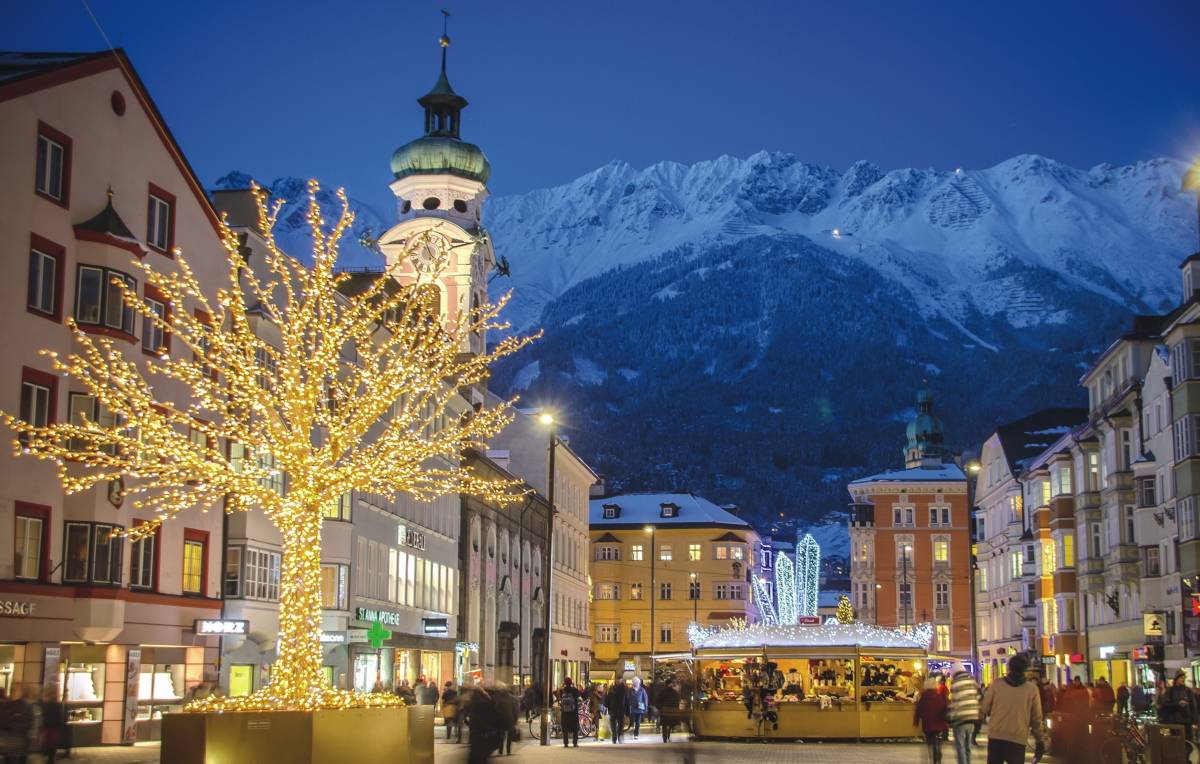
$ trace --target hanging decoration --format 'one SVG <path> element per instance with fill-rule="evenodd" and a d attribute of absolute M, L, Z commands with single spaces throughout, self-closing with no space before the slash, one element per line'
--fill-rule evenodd
<path fill-rule="evenodd" d="M 861 623 L 812 625 L 766 624 L 758 623 L 732 628 L 707 627 L 693 624 L 687 630 L 692 648 L 740 648 L 769 646 L 856 646 L 864 648 L 913 648 L 929 650 L 933 635 L 933 625 L 929 623 L 920 624 L 906 632 L 902 629 L 882 627 Z"/>
<path fill-rule="evenodd" d="M 172 339 L 156 356 L 128 356 L 122 340 L 86 333 L 70 321 L 78 350 L 66 356 L 43 350 L 70 389 L 93 396 L 102 415 L 38 426 L 1 412 L 0 419 L 17 434 L 14 451 L 53 462 L 67 494 L 106 486 L 111 500 L 131 498 L 132 508 L 154 517 L 122 532 L 131 539 L 145 539 L 185 510 L 261 511 L 280 533 L 282 549 L 278 649 L 269 684 L 251 695 L 232 698 L 213 696 L 188 704 L 187 711 L 290 710 L 403 705 L 394 694 L 342 691 L 328 687 L 322 667 L 321 529 L 324 510 L 352 490 L 389 498 L 403 492 L 425 502 L 447 494 L 470 494 L 508 505 L 524 494 L 518 481 L 489 479 L 462 469 L 461 453 L 481 448 L 510 421 L 512 401 L 472 411 L 463 395 L 486 381 L 491 363 L 520 349 L 532 338 L 505 337 L 478 354 L 459 353 L 469 338 L 507 327 L 496 319 L 505 302 L 473 306 L 447 321 L 422 296 L 449 262 L 449 242 L 435 228 L 409 238 L 408 255 L 357 290 L 344 289 L 351 276 L 336 269 L 339 241 L 355 220 L 343 191 L 341 216 L 327 229 L 317 202 L 318 183 L 309 181 L 307 217 L 313 236 L 313 263 L 307 267 L 280 250 L 272 234 L 283 200 L 269 206 L 264 190 L 253 186 L 266 253 L 258 269 L 242 255 L 238 234 L 221 221 L 227 284 L 208 295 L 183 255 L 138 261 L 147 285 L 161 294 L 153 307 L 122 279 L 108 286 L 140 320 Z M 439 267 L 403 270 L 408 262 L 432 257 Z M 265 321 L 279 338 L 270 343 L 257 330 Z"/>
<path fill-rule="evenodd" d="M 772 624 L 778 623 L 778 618 L 773 601 L 768 590 L 767 583 L 762 577 L 755 575 L 752 580 L 752 586 L 753 598 L 757 605 L 760 613 L 760 618 L 763 623 Z"/>
<path fill-rule="evenodd" d="M 810 617 L 818 615 L 820 568 L 820 547 L 811 534 L 806 533 L 797 543 L 795 557 L 795 576 L 797 604 L 797 615 Z"/>

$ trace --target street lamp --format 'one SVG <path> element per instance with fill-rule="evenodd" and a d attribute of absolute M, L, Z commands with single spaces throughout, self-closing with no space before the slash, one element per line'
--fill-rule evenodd
<path fill-rule="evenodd" d="M 976 525 L 973 521 L 975 510 L 974 504 L 977 487 L 978 476 L 981 470 L 981 463 L 977 460 L 972 459 L 966 463 L 967 473 L 967 497 L 969 557 L 969 607 L 970 611 L 969 630 L 972 667 L 978 666 L 978 650 L 976 602 L 976 585 L 978 570 L 978 563 L 975 556 L 976 532 Z"/>
<path fill-rule="evenodd" d="M 904 629 L 906 633 L 910 630 L 910 610 L 912 597 L 908 579 L 908 566 L 909 560 L 912 550 L 912 546 L 906 545 L 902 547 L 903 574 L 901 595 L 904 612 Z"/>
<path fill-rule="evenodd" d="M 693 602 L 693 623 L 698 625 L 698 605 L 700 592 L 699 585 L 699 574 L 694 571 L 689 574 L 691 585 L 689 593 Z"/>
<path fill-rule="evenodd" d="M 558 440 L 555 428 L 556 421 L 551 413 L 543 413 L 538 416 L 538 421 L 549 429 L 548 461 L 548 484 L 547 493 L 548 507 L 546 527 L 546 551 L 543 566 L 545 573 L 544 645 L 545 653 L 543 667 L 543 708 L 540 733 L 540 742 L 542 746 L 548 745 L 552 696 L 551 679 L 552 675 L 551 624 L 553 561 L 554 520 L 557 511 L 555 507 L 555 454 Z"/>
<path fill-rule="evenodd" d="M 656 546 L 656 529 L 654 525 L 648 524 L 644 527 L 644 531 L 650 534 L 651 578 L 650 605 L 650 637 L 651 681 L 653 681 L 654 667 L 654 656 L 656 647 L 655 618 L 655 606 L 656 578 L 655 572 L 657 551 Z"/>

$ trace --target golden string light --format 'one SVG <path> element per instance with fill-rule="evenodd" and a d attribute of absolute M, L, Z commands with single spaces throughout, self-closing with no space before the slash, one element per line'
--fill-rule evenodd
<path fill-rule="evenodd" d="M 279 710 L 403 705 L 395 695 L 336 690 L 327 686 L 321 663 L 321 528 L 324 508 L 354 489 L 389 498 L 404 492 L 426 501 L 448 494 L 467 493 L 507 505 L 522 496 L 520 481 L 485 478 L 460 466 L 465 449 L 480 449 L 511 420 L 513 400 L 474 410 L 462 393 L 485 382 L 491 363 L 524 347 L 532 338 L 507 337 L 475 354 L 460 352 L 470 339 L 507 326 L 497 319 L 507 299 L 459 311 L 455 320 L 442 321 L 439 307 L 421 299 L 422 290 L 441 275 L 448 261 L 448 242 L 433 230 L 411 237 L 402 256 L 361 291 L 344 289 L 351 276 L 336 270 L 339 241 L 354 221 L 345 194 L 339 190 L 341 217 L 327 230 L 316 200 L 318 185 L 310 180 L 307 218 L 313 234 L 313 262 L 308 268 L 281 251 L 272 234 L 283 200 L 268 205 L 266 192 L 253 185 L 266 252 L 260 275 L 243 257 L 237 234 L 222 219 L 221 236 L 228 258 L 228 284 L 211 301 L 180 252 L 170 273 L 139 262 L 148 284 L 159 290 L 169 309 L 158 314 L 121 280 L 124 303 L 171 337 L 172 351 L 133 362 L 109 338 L 87 334 L 71 323 L 78 349 L 66 357 L 44 350 L 56 369 L 97 400 L 103 416 L 37 426 L 0 411 L 0 420 L 16 432 L 15 452 L 55 462 L 63 489 L 73 494 L 122 477 L 134 508 L 154 511 L 154 520 L 123 532 L 132 539 L 143 538 L 186 509 L 222 506 L 227 513 L 260 508 L 282 534 L 278 655 L 269 684 L 252 695 L 234 698 L 210 697 L 189 704 L 188 710 Z M 160 396 L 156 379 L 174 380 L 187 389 L 186 401 Z M 256 329 L 264 321 L 277 328 L 279 343 L 269 343 Z"/>

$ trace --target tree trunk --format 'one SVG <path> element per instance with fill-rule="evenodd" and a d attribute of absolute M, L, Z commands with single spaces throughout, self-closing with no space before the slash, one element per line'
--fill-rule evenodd
<path fill-rule="evenodd" d="M 283 540 L 280 589 L 278 656 L 271 669 L 270 693 L 291 708 L 313 707 L 326 685 L 322 669 L 320 634 L 322 605 L 321 598 L 320 539 L 321 512 L 305 508 L 297 518 L 288 518 L 279 527 Z"/>

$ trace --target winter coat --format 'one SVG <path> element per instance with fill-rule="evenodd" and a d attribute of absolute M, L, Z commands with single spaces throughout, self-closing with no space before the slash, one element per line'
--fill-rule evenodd
<path fill-rule="evenodd" d="M 438 693 L 436 687 L 431 684 L 419 684 L 416 689 L 416 700 L 419 705 L 436 705 L 438 698 Z"/>
<path fill-rule="evenodd" d="M 632 686 L 627 688 L 626 697 L 628 715 L 643 715 L 647 713 L 649 709 L 649 699 L 647 691 L 644 686 Z"/>
<path fill-rule="evenodd" d="M 680 708 L 679 708 L 681 700 L 679 692 L 674 687 L 667 685 L 658 693 L 658 706 L 660 710 L 660 716 L 664 719 L 670 722 L 678 721 L 681 714 Z"/>
<path fill-rule="evenodd" d="M 979 721 L 979 706 L 981 695 L 979 685 L 970 674 L 964 671 L 955 675 L 950 686 L 950 697 L 948 711 L 949 722 L 955 725 Z"/>
<path fill-rule="evenodd" d="M 614 684 L 607 693 L 604 704 L 608 711 L 609 716 L 613 718 L 622 718 L 626 716 L 627 700 L 627 688 L 622 685 Z"/>
<path fill-rule="evenodd" d="M 1044 742 L 1043 718 L 1039 692 L 1037 686 L 1026 681 L 1023 675 L 1017 676 L 1009 675 L 994 682 L 988 687 L 980 707 L 980 714 L 988 718 L 988 738 L 1026 745 L 1031 733 L 1038 740 Z"/>
<path fill-rule="evenodd" d="M 560 695 L 560 722 L 562 729 L 566 732 L 579 732 L 579 714 L 580 706 L 585 702 L 577 688 L 571 686 L 562 688 Z M 567 710 L 566 706 L 571 704 L 564 704 L 564 700 L 570 698 L 573 702 L 573 710 Z"/>
<path fill-rule="evenodd" d="M 948 704 L 947 695 L 936 687 L 923 690 L 914 709 L 913 725 L 919 724 L 925 733 L 937 732 L 944 732 L 948 730 L 946 714 Z"/>
<path fill-rule="evenodd" d="M 498 729 L 507 730 L 515 727 L 519 717 L 518 700 L 508 691 L 497 691 L 493 695 L 496 711 Z"/>
<path fill-rule="evenodd" d="M 1197 720 L 1197 705 L 1195 697 L 1191 690 L 1183 685 L 1172 684 L 1158 697 L 1158 718 L 1161 723 L 1188 725 L 1194 724 Z"/>
<path fill-rule="evenodd" d="M 1097 711 L 1101 711 L 1111 713 L 1116 702 L 1116 697 L 1111 685 L 1106 684 L 1098 685 L 1092 690 L 1092 701 Z"/>

